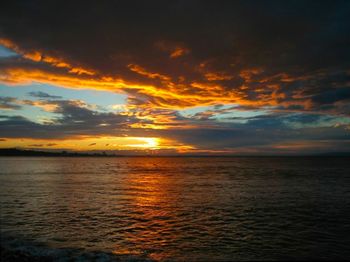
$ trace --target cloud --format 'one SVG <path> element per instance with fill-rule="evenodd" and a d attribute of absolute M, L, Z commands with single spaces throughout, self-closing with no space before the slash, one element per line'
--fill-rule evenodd
<path fill-rule="evenodd" d="M 80 101 L 60 101 L 46 101 L 57 105 L 55 112 L 62 115 L 51 123 L 42 124 L 32 122 L 20 116 L 0 116 L 0 136 L 7 139 L 18 138 L 52 139 L 57 144 L 56 139 L 84 139 L 84 137 L 123 136 L 127 134 L 133 137 L 160 137 L 166 141 L 174 141 L 170 144 L 174 150 L 178 149 L 182 152 L 237 153 L 242 152 L 269 153 L 273 148 L 274 152 L 281 150 L 301 150 L 306 146 L 310 152 L 317 152 L 318 145 L 323 144 L 322 150 L 332 150 L 332 140 L 338 149 L 344 150 L 350 140 L 350 133 L 347 125 L 338 125 L 336 116 L 333 120 L 325 119 L 326 124 L 322 125 L 323 115 L 286 114 L 272 115 L 263 115 L 245 118 L 246 123 L 232 122 L 218 123 L 208 119 L 195 120 L 190 118 L 181 118 L 182 124 L 192 128 L 183 128 L 174 126 L 170 129 L 154 129 L 130 127 L 130 123 L 139 123 L 138 119 L 110 113 L 101 113 L 88 109 L 85 104 Z M 288 149 L 284 148 L 288 145 L 293 145 Z M 97 145 L 94 141 L 89 146 Z M 43 147 L 50 145 L 42 143 Z M 106 143 L 105 147 L 110 146 Z M 321 141 L 328 141 L 327 143 Z"/>
<path fill-rule="evenodd" d="M 87 104 L 78 100 L 53 100 L 41 101 L 38 105 L 36 101 L 25 100 L 20 102 L 34 106 L 38 106 L 44 110 L 57 114 L 58 116 L 51 119 L 50 123 L 44 123 L 44 124 L 33 122 L 22 116 L 16 116 L 0 115 L 0 124 L 1 128 L 0 133 L 0 137 L 19 138 L 47 138 L 58 139 L 68 137 L 78 137 L 83 135 L 87 136 L 102 135 L 120 135 L 123 130 L 127 128 L 129 124 L 133 123 L 137 120 L 134 117 L 111 113 L 99 112 L 91 110 Z"/>
<path fill-rule="evenodd" d="M 29 80 L 59 83 L 64 86 L 77 86 L 92 88 L 104 88 L 110 90 L 122 90 L 139 97 L 145 96 L 147 101 L 159 107 L 189 107 L 201 104 L 226 103 L 239 103 L 245 105 L 269 105 L 285 103 L 293 106 L 293 101 L 303 103 L 292 98 L 294 92 L 312 93 L 316 95 L 326 92 L 329 86 L 321 87 L 316 90 L 312 85 L 319 77 L 316 72 L 322 69 L 326 76 L 339 72 L 347 73 L 350 67 L 350 53 L 347 47 L 346 33 L 350 28 L 350 22 L 348 18 L 349 3 L 341 1 L 302 4 L 298 2 L 283 3 L 278 1 L 271 1 L 262 5 L 259 1 L 248 1 L 244 4 L 226 1 L 222 3 L 176 1 L 172 4 L 155 1 L 146 4 L 121 2 L 115 3 L 98 3 L 87 1 L 82 5 L 70 4 L 69 8 L 63 4 L 59 5 L 42 1 L 29 4 L 20 1 L 3 7 L 0 22 L 3 44 L 15 50 L 25 59 L 42 66 L 41 76 L 32 73 L 36 68 L 21 72 L 22 78 L 13 79 L 14 75 L 7 66 L 5 75 L 8 81 L 24 81 Z M 79 13 L 79 23 L 75 22 L 74 15 L 70 16 L 71 11 Z M 45 66 L 53 68 L 56 73 L 46 74 Z M 341 80 L 335 79 L 330 83 L 334 85 Z M 279 85 L 279 90 L 270 87 Z"/>
<path fill-rule="evenodd" d="M 97 112 L 83 101 L 67 100 L 41 92 L 28 93 L 39 101 L 16 101 L 16 98 L 1 98 L 2 109 L 20 109 L 23 104 L 39 107 L 44 111 L 60 115 L 50 124 L 38 124 L 19 116 L 4 116 L 1 122 L 3 136 L 18 137 L 25 136 L 58 138 L 83 135 L 123 135 L 127 134 L 160 136 L 202 149 L 207 147 L 213 150 L 272 145 L 281 148 L 281 143 L 299 139 L 348 139 L 347 122 L 350 115 L 350 52 L 349 48 L 350 14 L 350 2 L 344 1 L 302 2 L 296 1 L 271 1 L 265 2 L 250 0 L 242 2 L 228 1 L 175 1 L 170 3 L 162 1 L 140 2 L 128 1 L 109 2 L 59 3 L 39 0 L 34 2 L 18 1 L 5 4 L 0 11 L 0 43 L 19 55 L 0 58 L 0 81 L 8 85 L 20 85 L 38 82 L 67 88 L 100 90 L 123 93 L 128 96 L 127 103 L 116 113 Z M 181 116 L 180 110 L 208 107 L 190 116 Z M 258 113 L 257 117 L 241 112 Z M 341 124 L 336 128 L 331 126 L 337 121 Z"/>
<path fill-rule="evenodd" d="M 345 87 L 343 88 L 336 88 L 323 92 L 323 93 L 312 96 L 312 100 L 315 104 L 322 105 L 326 105 L 341 101 L 346 100 L 349 102 L 350 102 L 350 89 L 349 87 Z"/>
<path fill-rule="evenodd" d="M 63 97 L 59 96 L 50 95 L 44 92 L 40 91 L 36 91 L 34 92 L 30 92 L 27 94 L 33 97 L 45 99 L 59 99 Z"/>
<path fill-rule="evenodd" d="M 17 99 L 12 97 L 0 97 L 0 110 L 17 110 L 21 108 L 21 106 L 17 104 L 16 103 Z"/>

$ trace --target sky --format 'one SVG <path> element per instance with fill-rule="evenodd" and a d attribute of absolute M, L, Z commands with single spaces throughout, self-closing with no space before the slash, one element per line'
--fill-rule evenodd
<path fill-rule="evenodd" d="M 0 148 L 17 148 L 43 150 L 100 151 L 136 154 L 261 155 L 296 155 L 350 152 L 350 1 L 259 1 L 195 1 L 34 1 L 18 0 L 2 4 L 0 11 Z"/>

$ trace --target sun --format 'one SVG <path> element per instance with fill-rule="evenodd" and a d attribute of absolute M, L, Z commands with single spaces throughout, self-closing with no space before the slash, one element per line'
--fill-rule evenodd
<path fill-rule="evenodd" d="M 131 145 L 129 146 L 133 147 L 142 148 L 155 149 L 159 148 L 159 138 L 149 137 L 134 137 L 134 141 L 135 140 L 139 142 Z"/>

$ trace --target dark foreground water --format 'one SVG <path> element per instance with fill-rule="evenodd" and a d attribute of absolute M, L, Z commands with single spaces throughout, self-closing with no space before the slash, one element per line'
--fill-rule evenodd
<path fill-rule="evenodd" d="M 186 261 L 254 260 L 327 259 L 350 259 L 350 158 L 147 158 L 135 157 L 131 158 L 0 158 L 1 245 L 6 251 L 7 260 L 24 254 L 35 258 L 64 259 L 136 260 L 140 259 Z"/>

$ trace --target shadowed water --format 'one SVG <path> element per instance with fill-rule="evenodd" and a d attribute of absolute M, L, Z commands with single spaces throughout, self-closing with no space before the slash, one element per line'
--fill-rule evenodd
<path fill-rule="evenodd" d="M 127 157 L 123 158 L 0 158 L 1 244 L 22 249 L 27 245 L 44 245 L 46 250 L 67 249 L 89 252 L 104 252 L 120 256 L 131 256 L 156 260 L 194 261 L 245 260 L 340 259 L 350 259 L 350 162 L 348 158 L 194 158 L 158 158 Z"/>

